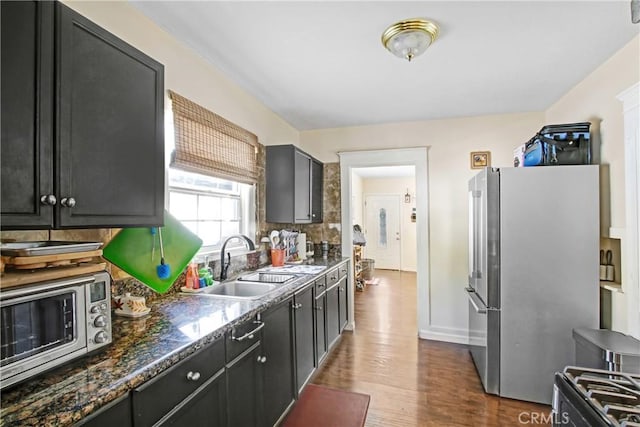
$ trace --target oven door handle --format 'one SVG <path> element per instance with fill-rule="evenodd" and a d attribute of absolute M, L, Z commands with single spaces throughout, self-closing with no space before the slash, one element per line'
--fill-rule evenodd
<path fill-rule="evenodd" d="M 465 291 L 467 292 L 469 299 L 470 302 L 478 314 L 484 314 L 488 313 L 486 308 L 482 302 L 473 288 L 467 287 L 466 286 Z"/>

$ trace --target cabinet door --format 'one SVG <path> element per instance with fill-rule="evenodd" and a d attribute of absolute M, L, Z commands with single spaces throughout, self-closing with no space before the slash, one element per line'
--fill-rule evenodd
<path fill-rule="evenodd" d="M 263 356 L 261 350 L 261 343 L 258 342 L 229 364 L 227 366 L 227 381 L 228 427 L 234 427 L 241 426 L 245 427 L 260 426 L 262 417 L 262 376 L 263 372 L 261 360 Z"/>
<path fill-rule="evenodd" d="M 1 125 L 0 188 L 1 224 L 3 229 L 48 228 L 53 227 L 53 201 L 41 204 L 42 196 L 54 196 L 52 154 L 53 138 L 53 3 L 32 1 L 10 2 L 3 1 L 0 5 L 1 25 L 1 98 Z"/>
<path fill-rule="evenodd" d="M 339 309 L 339 328 L 340 334 L 344 329 L 348 322 L 348 293 L 347 278 L 346 276 L 341 279 L 338 285 Z"/>
<path fill-rule="evenodd" d="M 162 426 L 173 426 L 180 427 L 184 426 L 195 427 L 226 427 L 226 378 L 224 370 L 220 372 L 210 379 L 197 391 L 186 399 L 179 405 L 164 419 L 158 424 Z"/>
<path fill-rule="evenodd" d="M 176 407 L 180 406 L 192 396 L 200 390 L 225 366 L 225 347 L 223 339 L 219 339 L 210 345 L 202 349 L 185 359 L 133 390 L 132 397 L 134 420 L 136 426 L 151 426 L 163 419 Z"/>
<path fill-rule="evenodd" d="M 62 4 L 57 3 L 56 13 L 56 67 L 58 90 L 56 115 L 57 131 L 58 211 L 57 222 L 59 227 L 134 226 L 162 225 L 163 221 L 164 201 L 163 66 L 134 48 Z"/>
<path fill-rule="evenodd" d="M 262 353 L 266 358 L 264 365 L 264 414 L 265 426 L 273 426 L 288 407 L 293 402 L 295 394 L 294 377 L 293 342 L 292 299 L 289 298 L 268 311 L 261 317 L 265 325 L 263 330 Z"/>
<path fill-rule="evenodd" d="M 295 349 L 296 373 L 296 391 L 300 392 L 310 377 L 314 370 L 315 363 L 314 338 L 314 315 L 315 317 L 313 290 L 315 288 L 311 285 L 301 292 L 294 295 Z"/>
<path fill-rule="evenodd" d="M 311 214 L 313 223 L 323 223 L 323 164 L 317 161 L 312 159 L 311 164 Z"/>
<path fill-rule="evenodd" d="M 295 150 L 294 157 L 294 198 L 295 202 L 294 211 L 294 223 L 307 223 L 311 222 L 311 193 L 311 158 L 302 152 Z"/>
<path fill-rule="evenodd" d="M 96 411 L 76 424 L 76 426 L 93 427 L 110 427 L 116 425 L 119 427 L 128 427 L 132 426 L 132 413 L 131 400 L 129 394 L 126 394 Z"/>
<path fill-rule="evenodd" d="M 326 291 L 326 328 L 327 326 L 326 334 L 328 347 L 332 347 L 340 334 L 339 311 L 339 285 L 335 285 Z"/>
<path fill-rule="evenodd" d="M 324 292 L 315 298 L 314 306 L 315 316 L 315 332 L 316 354 L 316 367 L 320 365 L 327 353 L 327 342 L 326 315 L 326 292 Z"/>

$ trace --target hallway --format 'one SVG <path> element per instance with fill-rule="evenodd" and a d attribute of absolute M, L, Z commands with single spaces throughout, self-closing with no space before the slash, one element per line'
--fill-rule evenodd
<path fill-rule="evenodd" d="M 379 284 L 367 286 L 363 292 L 356 292 L 355 301 L 356 333 L 345 332 L 341 341 L 312 380 L 312 383 L 369 394 L 371 398 L 366 427 L 449 426 L 489 426 L 542 425 L 540 419 L 549 415 L 550 407 L 507 399 L 485 394 L 468 351 L 463 345 L 417 339 L 415 273 L 375 269 L 375 277 L 379 278 Z"/>

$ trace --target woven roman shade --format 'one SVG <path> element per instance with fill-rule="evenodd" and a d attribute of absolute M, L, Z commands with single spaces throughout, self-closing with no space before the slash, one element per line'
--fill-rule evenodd
<path fill-rule="evenodd" d="M 199 105 L 172 91 L 169 91 L 174 119 L 175 141 L 175 150 L 172 155 L 171 166 L 177 168 L 220 178 L 251 184 L 256 183 L 258 179 L 257 154 L 258 141 L 255 135 Z"/>

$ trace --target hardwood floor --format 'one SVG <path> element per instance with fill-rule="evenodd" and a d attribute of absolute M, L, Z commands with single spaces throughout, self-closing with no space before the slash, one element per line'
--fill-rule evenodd
<path fill-rule="evenodd" d="M 337 347 L 312 379 L 313 383 L 371 395 L 366 427 L 450 426 L 491 426 L 546 425 L 551 407 L 508 399 L 485 394 L 466 346 L 462 345 L 417 339 L 415 273 L 381 270 L 375 270 L 375 277 L 379 278 L 379 284 L 367 286 L 363 292 L 355 292 L 355 310 L 356 332 L 345 332 Z"/>

